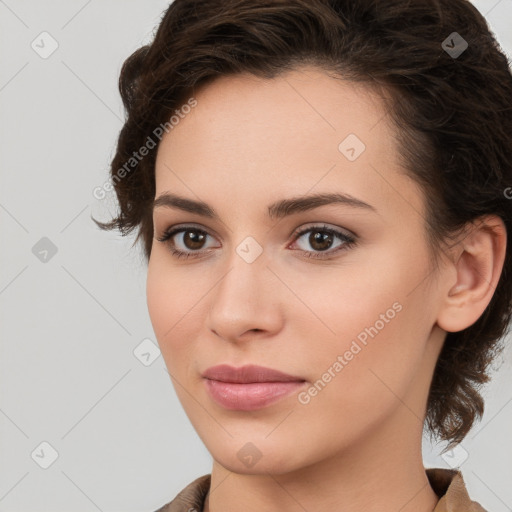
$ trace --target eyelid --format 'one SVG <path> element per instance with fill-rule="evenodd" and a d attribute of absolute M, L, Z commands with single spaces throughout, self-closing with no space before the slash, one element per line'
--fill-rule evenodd
<path fill-rule="evenodd" d="M 348 238 L 358 238 L 357 234 L 345 228 L 340 227 L 327 223 L 323 221 L 316 221 L 307 223 L 293 230 L 290 237 L 300 236 L 306 232 L 312 229 L 316 228 L 319 230 L 323 230 L 335 232 L 344 235 Z"/>
<path fill-rule="evenodd" d="M 316 228 L 322 228 L 328 230 L 338 231 L 347 236 L 347 237 L 358 238 L 360 237 L 353 231 L 333 225 L 329 225 L 324 221 L 312 221 L 293 229 L 288 238 L 301 235 L 309 229 Z M 193 228 L 210 235 L 211 236 L 218 236 L 211 233 L 208 229 L 197 223 L 178 223 L 180 224 L 173 225 L 164 229 L 162 236 L 171 231 L 187 228 Z"/>
<path fill-rule="evenodd" d="M 206 228 L 200 224 L 192 223 L 179 223 L 177 224 L 173 224 L 167 227 L 162 230 L 162 235 L 159 237 L 156 236 L 156 227 L 155 230 L 155 238 L 160 239 L 170 232 L 174 232 L 189 229 L 193 229 L 198 231 L 209 235 L 213 237 L 218 238 L 216 234 L 209 229 L 211 228 Z"/>
<path fill-rule="evenodd" d="M 357 244 L 359 238 L 358 235 L 345 228 L 327 225 L 327 223 L 319 221 L 315 222 L 313 221 L 295 229 L 290 236 L 294 238 L 287 247 L 296 243 L 298 239 L 308 232 L 314 230 L 331 233 L 335 237 L 342 242 L 338 247 L 324 251 L 309 251 L 302 249 L 297 250 L 305 257 L 315 259 L 323 260 L 333 259 L 337 253 L 348 249 Z M 171 226 L 164 230 L 161 236 L 155 238 L 160 242 L 171 245 L 171 253 L 177 257 L 194 258 L 198 259 L 210 252 L 212 248 L 188 252 L 177 249 L 169 241 L 176 235 L 191 230 L 217 239 L 217 237 L 201 226 L 193 223 L 184 223 Z"/>

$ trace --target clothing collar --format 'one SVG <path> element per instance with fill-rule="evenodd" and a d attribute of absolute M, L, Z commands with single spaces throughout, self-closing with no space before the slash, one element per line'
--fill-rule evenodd
<path fill-rule="evenodd" d="M 430 468 L 425 471 L 431 486 L 440 499 L 436 507 L 433 512 L 488 512 L 479 504 L 471 500 L 468 494 L 461 471 L 456 470 L 452 470 L 441 468 Z M 204 503 L 207 494 L 210 488 L 211 478 L 211 474 L 206 474 L 196 479 L 186 487 L 177 495 L 173 501 L 154 512 L 203 512 Z"/>
<path fill-rule="evenodd" d="M 462 473 L 458 470 L 451 470 L 440 468 L 430 468 L 425 470 L 433 491 L 441 498 L 433 512 L 455 512 L 459 511 L 470 512 L 487 512 L 480 504 L 470 499 L 463 478 Z"/>

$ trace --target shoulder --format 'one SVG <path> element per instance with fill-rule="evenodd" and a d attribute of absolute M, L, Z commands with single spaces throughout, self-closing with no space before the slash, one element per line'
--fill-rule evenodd
<path fill-rule="evenodd" d="M 202 512 L 204 504 L 204 501 L 210 487 L 210 482 L 211 474 L 206 474 L 196 479 L 185 487 L 182 491 L 180 491 L 172 501 L 164 505 L 154 512 Z"/>
<path fill-rule="evenodd" d="M 448 512 L 454 510 L 463 510 L 466 512 L 488 512 L 478 503 L 470 499 L 462 474 L 460 470 L 437 468 L 426 469 L 426 473 L 432 488 L 440 498 L 434 512 Z"/>

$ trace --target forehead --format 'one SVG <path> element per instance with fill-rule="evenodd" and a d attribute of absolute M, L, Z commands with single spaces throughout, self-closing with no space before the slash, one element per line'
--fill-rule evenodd
<path fill-rule="evenodd" d="M 400 172 L 394 128 L 385 113 L 383 99 L 365 84 L 351 82 L 330 76 L 324 71 L 310 67 L 303 67 L 271 79 L 264 79 L 248 74 L 221 77 L 197 91 L 194 97 L 198 103 L 163 137 L 159 146 L 156 164 L 156 195 L 167 190 L 224 202 L 228 194 L 232 204 L 242 207 L 259 197 L 267 202 L 287 196 L 306 194 L 310 189 L 319 192 L 336 190 L 351 194 L 368 202 L 388 201 L 399 191 L 408 195 L 418 193 L 413 184 Z"/>
<path fill-rule="evenodd" d="M 181 119 L 179 125 L 172 130 L 176 143 L 183 143 L 182 138 L 188 138 L 193 130 L 195 139 L 201 138 L 203 142 L 228 143 L 223 136 L 230 135 L 232 142 L 243 142 L 246 150 L 251 142 L 269 147 L 282 144 L 288 140 L 292 144 L 294 138 L 307 139 L 316 143 L 325 137 L 327 142 L 349 133 L 355 133 L 362 138 L 378 124 L 383 122 L 387 129 L 382 98 L 366 84 L 347 81 L 314 67 L 302 67 L 269 80 L 248 73 L 221 77 L 206 85 L 200 87 L 194 95 L 198 103 L 197 107 Z M 279 138 L 265 136 L 269 133 L 279 134 Z M 238 130 L 242 125 L 245 131 Z"/>

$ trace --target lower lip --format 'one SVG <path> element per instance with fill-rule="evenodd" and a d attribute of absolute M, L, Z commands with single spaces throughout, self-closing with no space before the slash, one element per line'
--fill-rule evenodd
<path fill-rule="evenodd" d="M 259 409 L 271 404 L 296 391 L 306 383 L 304 382 L 295 381 L 291 382 L 270 382 L 248 383 L 231 383 L 205 379 L 206 387 L 211 397 L 220 405 L 227 409 L 247 411 Z"/>

